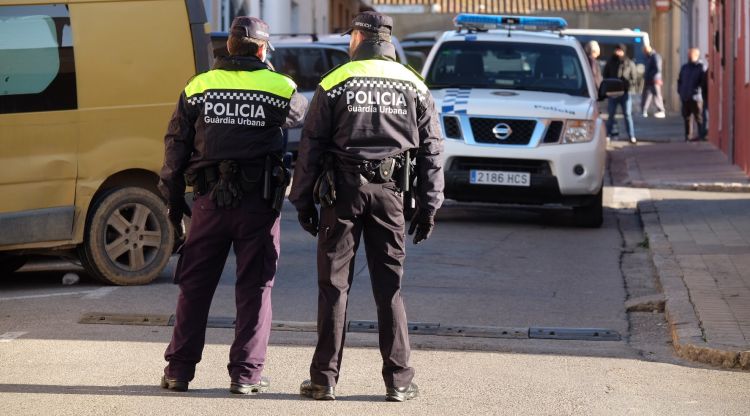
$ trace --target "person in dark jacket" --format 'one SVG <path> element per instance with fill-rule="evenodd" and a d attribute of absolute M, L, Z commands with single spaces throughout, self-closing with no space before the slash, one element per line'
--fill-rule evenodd
<path fill-rule="evenodd" d="M 308 101 L 296 91 L 296 84 L 289 78 L 273 71 L 264 63 L 269 45 L 268 25 L 260 19 L 241 16 L 233 20 L 227 46 L 230 56 L 219 59 L 212 70 L 195 76 L 182 91 L 165 137 L 165 162 L 160 174 L 159 187 L 168 202 L 169 217 L 176 230 L 180 230 L 183 215 L 188 209 L 184 198 L 186 183 L 193 186 L 195 196 L 190 233 L 181 250 L 174 277 L 180 288 L 172 339 L 165 352 L 166 366 L 161 382 L 163 388 L 186 392 L 202 354 L 209 309 L 230 249 L 233 245 L 237 260 L 235 339 L 230 349 L 228 369 L 231 393 L 252 394 L 265 391 L 270 384 L 262 375 L 271 325 L 271 294 L 279 253 L 280 226 L 278 213 L 264 194 L 264 174 L 271 165 L 278 177 L 282 175 L 278 160 L 282 158 L 283 141 L 282 128 L 300 125 Z M 283 181 L 277 181 L 276 192 L 282 192 L 286 187 Z"/>
<path fill-rule="evenodd" d="M 444 182 L 441 156 L 443 145 L 438 116 L 431 94 L 418 74 L 397 62 L 394 46 L 391 42 L 392 18 L 373 12 L 363 12 L 352 21 L 350 48 L 351 61 L 330 71 L 317 86 L 303 130 L 290 199 L 297 209 L 302 227 L 318 239 L 318 341 L 310 368 L 310 380 L 305 380 L 300 387 L 301 395 L 319 400 L 335 400 L 335 387 L 339 378 L 345 335 L 347 299 L 354 272 L 354 257 L 363 235 L 372 288 L 377 308 L 380 352 L 383 360 L 382 372 L 388 401 L 404 401 L 418 396 L 418 387 L 413 381 L 414 371 L 409 362 L 410 351 L 406 313 L 400 292 L 405 254 L 404 188 L 413 183 L 409 177 L 404 180 L 411 155 L 415 155 L 418 186 L 416 193 L 417 209 L 409 228 L 415 245 L 429 238 L 434 226 L 434 216 L 442 204 Z M 320 219 L 315 204 L 321 202 Z"/>
<path fill-rule="evenodd" d="M 697 48 L 691 48 L 688 52 L 688 57 L 689 61 L 682 66 L 678 78 L 677 86 L 682 105 L 681 112 L 684 120 L 685 136 L 685 141 L 689 141 L 700 137 L 695 137 L 693 119 L 698 127 L 698 136 L 704 131 L 703 122 L 703 109 L 704 99 L 703 92 L 706 82 L 706 73 L 703 65 L 700 61 L 700 50 Z"/>
<path fill-rule="evenodd" d="M 602 74 L 601 68 L 599 64 L 598 58 L 600 55 L 600 47 L 597 41 L 593 40 L 586 44 L 585 49 L 587 56 L 592 72 L 596 87 L 598 89 L 603 79 Z"/>
<path fill-rule="evenodd" d="M 654 117 L 659 118 L 663 118 L 666 116 L 664 104 L 662 96 L 662 87 L 663 83 L 662 74 L 662 56 L 657 52 L 648 44 L 644 44 L 643 51 L 647 58 L 644 73 L 644 83 L 641 100 L 643 117 L 647 117 L 649 108 L 652 102 L 656 108 L 656 112 L 654 113 Z"/>
<path fill-rule="evenodd" d="M 603 78 L 616 78 L 623 81 L 626 93 L 619 97 L 608 99 L 608 119 L 606 124 L 607 138 L 611 137 L 616 115 L 617 107 L 621 106 L 625 122 L 626 129 L 630 143 L 636 143 L 636 138 L 634 134 L 634 129 L 632 117 L 632 99 L 631 94 L 636 82 L 637 74 L 635 63 L 626 55 L 626 47 L 623 43 L 616 46 L 613 54 L 606 64 L 604 70 Z"/>

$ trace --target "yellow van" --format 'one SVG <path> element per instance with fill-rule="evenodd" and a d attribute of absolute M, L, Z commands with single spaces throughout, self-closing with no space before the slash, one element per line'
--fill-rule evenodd
<path fill-rule="evenodd" d="M 173 250 L 174 240 L 164 203 L 156 187 L 163 158 L 163 137 L 178 95 L 191 75 L 208 69 L 210 59 L 205 10 L 201 0 L 65 0 L 50 2 L 35 0 L 0 0 L 0 276 L 21 266 L 28 254 L 49 254 L 78 258 L 91 276 L 116 285 L 144 284 L 153 281 L 166 265 Z"/>

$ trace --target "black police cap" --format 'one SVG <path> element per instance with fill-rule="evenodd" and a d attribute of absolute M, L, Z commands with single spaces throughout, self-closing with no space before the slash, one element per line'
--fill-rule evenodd
<path fill-rule="evenodd" d="M 233 19 L 231 26 L 231 35 L 248 37 L 268 42 L 269 47 L 272 51 L 273 49 L 269 41 L 270 37 L 270 31 L 269 26 L 266 22 L 259 18 L 247 16 L 238 16 Z"/>
<path fill-rule="evenodd" d="M 372 11 L 367 11 L 358 14 L 353 20 L 350 29 L 343 34 L 349 34 L 354 30 L 359 30 L 377 33 L 384 33 L 390 35 L 392 31 L 393 21 L 391 17 L 383 14 Z"/>

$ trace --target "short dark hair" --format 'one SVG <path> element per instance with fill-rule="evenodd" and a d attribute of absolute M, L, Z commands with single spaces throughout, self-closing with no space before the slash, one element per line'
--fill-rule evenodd
<path fill-rule="evenodd" d="M 365 41 L 377 43 L 386 42 L 391 42 L 391 35 L 381 32 L 375 32 L 364 30 L 356 30 L 363 35 Z"/>
<path fill-rule="evenodd" d="M 256 56 L 260 47 L 266 43 L 266 41 L 238 35 L 231 33 L 227 40 L 227 49 L 232 56 Z"/>

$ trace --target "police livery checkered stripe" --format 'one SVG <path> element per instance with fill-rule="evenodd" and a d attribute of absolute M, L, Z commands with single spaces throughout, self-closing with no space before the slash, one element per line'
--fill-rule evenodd
<path fill-rule="evenodd" d="M 415 93 L 420 101 L 425 101 L 425 96 L 412 82 L 378 78 L 352 78 L 327 92 L 328 98 L 335 98 L 341 95 L 347 89 L 364 87 L 373 88 L 386 88 L 398 90 L 407 90 Z"/>
<path fill-rule="evenodd" d="M 259 101 L 270 104 L 276 107 L 283 109 L 289 105 L 289 101 L 269 96 L 265 94 L 259 93 L 233 92 L 213 92 L 209 91 L 204 93 L 203 95 L 196 95 L 188 98 L 187 102 L 192 105 L 196 105 L 204 102 L 208 99 L 229 100 Z"/>
<path fill-rule="evenodd" d="M 446 90 L 442 105 L 442 113 L 447 113 L 466 114 L 468 105 L 469 97 L 471 93 L 471 89 L 456 89 L 452 88 Z"/>
<path fill-rule="evenodd" d="M 187 98 L 187 102 L 191 105 L 196 105 L 205 101 L 205 99 L 203 95 L 197 95 Z"/>

